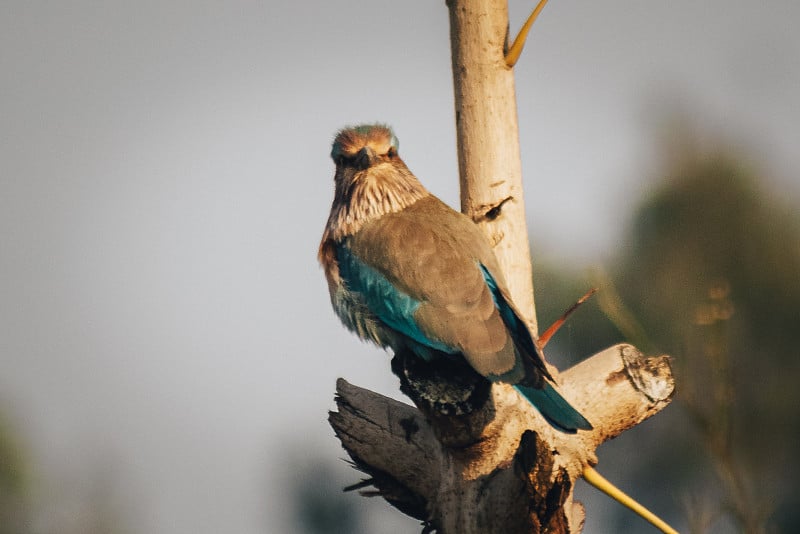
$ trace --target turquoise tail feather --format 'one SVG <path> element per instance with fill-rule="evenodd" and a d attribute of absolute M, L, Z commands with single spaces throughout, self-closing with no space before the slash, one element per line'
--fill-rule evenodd
<path fill-rule="evenodd" d="M 539 389 L 522 385 L 514 385 L 515 389 L 519 392 L 554 426 L 567 433 L 575 433 L 578 429 L 585 430 L 592 430 L 592 425 L 555 390 L 549 383 L 545 383 L 543 388 Z"/>

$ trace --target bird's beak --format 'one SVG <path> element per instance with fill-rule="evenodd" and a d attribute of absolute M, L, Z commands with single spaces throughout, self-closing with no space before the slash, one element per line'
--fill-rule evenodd
<path fill-rule="evenodd" d="M 356 164 L 360 169 L 364 170 L 377 163 L 378 159 L 376 153 L 370 147 L 364 146 L 356 155 L 355 160 Z"/>

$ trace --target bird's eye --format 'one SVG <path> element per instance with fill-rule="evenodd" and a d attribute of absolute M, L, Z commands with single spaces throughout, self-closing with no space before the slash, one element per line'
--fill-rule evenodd
<path fill-rule="evenodd" d="M 335 160 L 335 164 L 341 166 L 352 166 L 354 162 L 354 156 L 349 154 L 343 153 L 339 153 Z"/>
<path fill-rule="evenodd" d="M 387 156 L 391 159 L 393 159 L 397 156 L 397 152 L 395 148 L 394 147 L 390 147 L 387 152 Z"/>

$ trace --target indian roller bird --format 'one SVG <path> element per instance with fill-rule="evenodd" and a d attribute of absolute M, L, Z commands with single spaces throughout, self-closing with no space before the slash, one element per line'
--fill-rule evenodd
<path fill-rule="evenodd" d="M 497 260 L 487 238 L 471 219 L 447 206 L 424 187 L 398 156 L 398 141 L 391 129 L 378 123 L 345 128 L 337 133 L 330 153 L 335 165 L 335 191 L 331 210 L 317 255 L 324 269 L 333 308 L 345 326 L 361 338 L 398 353 L 405 352 L 425 363 L 461 359 L 489 382 L 503 382 L 513 385 L 553 426 L 568 433 L 593 426 L 556 391 L 538 345 L 512 301 Z"/>

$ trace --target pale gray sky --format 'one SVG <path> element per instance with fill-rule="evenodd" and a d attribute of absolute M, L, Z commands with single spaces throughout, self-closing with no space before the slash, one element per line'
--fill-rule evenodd
<path fill-rule="evenodd" d="M 45 521 L 58 525 L 97 484 L 136 531 L 158 534 L 292 532 L 284 519 L 286 462 L 306 455 L 343 456 L 326 422 L 337 376 L 399 398 L 387 355 L 360 343 L 337 324 L 314 256 L 332 196 L 332 165 L 327 155 L 334 132 L 345 124 L 378 120 L 394 125 L 405 161 L 430 189 L 454 206 L 458 197 L 447 13 L 444 1 L 285 2 L 229 1 L 54 2 L 13 0 L 0 3 L 0 403 L 33 451 L 32 461 L 45 488 L 37 499 L 60 503 Z M 750 158 L 773 174 L 774 184 L 798 198 L 800 119 L 800 5 L 795 0 L 762 2 L 710 0 L 576 2 L 554 0 L 543 10 L 516 71 L 526 196 L 534 253 L 565 262 L 601 263 L 609 256 L 634 205 L 653 184 L 654 124 L 658 112 L 678 104 L 707 129 L 751 148 Z M 515 32 L 534 3 L 513 1 L 511 27 Z M 400 527 L 374 527 L 374 532 L 398 532 Z M 408 532 L 418 532 L 413 522 L 402 522 Z"/>

